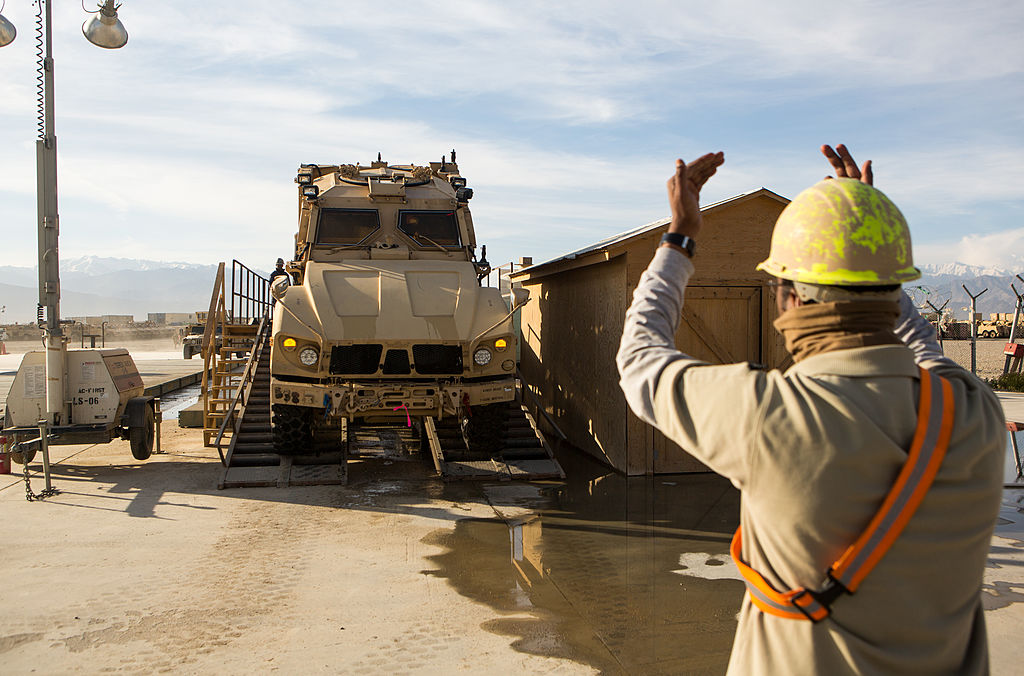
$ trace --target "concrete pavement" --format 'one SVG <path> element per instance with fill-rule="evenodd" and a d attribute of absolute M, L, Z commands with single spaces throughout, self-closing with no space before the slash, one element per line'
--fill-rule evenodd
<path fill-rule="evenodd" d="M 679 475 L 626 479 L 577 454 L 561 454 L 569 480 L 526 484 L 443 484 L 415 448 L 395 447 L 352 463 L 348 487 L 215 490 L 220 468 L 213 451 L 202 447 L 200 433 L 167 420 L 162 427 L 167 454 L 137 464 L 124 442 L 85 447 L 55 447 L 54 483 L 63 493 L 42 503 L 26 503 L 19 477 L 9 476 L 0 489 L 0 536 L 8 578 L 0 596 L 4 617 L 0 641 L 5 673 L 129 672 L 248 673 L 263 671 L 318 673 L 623 673 L 636 674 L 721 673 L 725 670 L 743 586 L 726 553 L 738 515 L 738 493 L 715 475 Z M 1024 618 L 1024 514 L 1020 511 L 1021 489 L 1008 489 L 983 588 L 994 674 L 1016 674 L 1024 652 L 1018 637 Z"/>

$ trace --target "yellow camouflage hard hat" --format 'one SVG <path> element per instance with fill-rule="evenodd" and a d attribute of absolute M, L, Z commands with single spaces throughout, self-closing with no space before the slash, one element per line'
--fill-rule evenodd
<path fill-rule="evenodd" d="M 913 264 L 909 229 L 902 214 L 893 202 L 881 191 L 856 179 L 839 178 L 824 180 L 800 193 L 782 212 L 775 225 L 768 259 L 756 267 L 776 277 L 809 284 L 851 286 L 877 286 L 894 285 L 918 279 L 922 274 Z"/>

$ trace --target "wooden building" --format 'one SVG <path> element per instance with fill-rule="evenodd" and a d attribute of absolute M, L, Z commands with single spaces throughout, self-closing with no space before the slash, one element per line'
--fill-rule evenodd
<path fill-rule="evenodd" d="M 521 370 L 524 378 L 573 445 L 589 453 L 618 470 L 631 475 L 707 470 L 701 463 L 649 425 L 639 420 L 628 408 L 619 386 L 615 361 L 625 314 L 640 276 L 649 263 L 670 220 L 664 219 L 626 232 L 561 257 L 514 273 L 511 279 L 531 291 L 531 300 L 522 310 Z M 789 358 L 772 324 L 776 315 L 774 295 L 767 274 L 755 271 L 755 265 L 767 257 L 774 223 L 789 200 L 764 188 L 701 208 L 705 224 L 697 241 L 694 276 L 690 280 L 676 342 L 678 349 L 712 363 L 751 361 L 771 367 L 786 367 Z"/>

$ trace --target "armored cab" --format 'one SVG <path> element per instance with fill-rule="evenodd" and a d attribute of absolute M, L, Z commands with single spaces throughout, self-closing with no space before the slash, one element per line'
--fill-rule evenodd
<path fill-rule="evenodd" d="M 292 278 L 278 277 L 270 290 L 274 299 L 271 363 L 272 422 L 276 451 L 291 454 L 307 447 L 318 429 L 338 426 L 340 421 L 409 423 L 421 416 L 443 417 L 473 411 L 466 433 L 472 442 L 487 444 L 488 410 L 504 407 L 513 399 L 516 345 L 510 311 L 497 289 L 479 285 L 489 268 L 484 255 L 477 259 L 475 234 L 468 204 L 472 194 L 460 172 L 453 158 L 423 166 L 390 164 L 379 159 L 369 165 L 302 165 L 298 172 L 299 207 L 294 259 L 285 266 Z"/>

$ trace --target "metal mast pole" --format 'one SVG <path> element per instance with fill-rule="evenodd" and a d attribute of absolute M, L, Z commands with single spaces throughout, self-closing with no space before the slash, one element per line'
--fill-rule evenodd
<path fill-rule="evenodd" d="M 46 320 L 43 327 L 46 347 L 45 371 L 46 375 L 46 418 L 51 425 L 67 423 L 65 386 L 66 344 L 60 322 L 59 309 L 60 289 L 58 255 L 59 220 L 57 202 L 56 138 L 54 128 L 54 94 L 51 21 L 51 0 L 39 0 L 45 9 L 44 35 L 39 35 L 42 77 L 43 79 L 40 104 L 40 135 L 36 142 L 37 158 L 38 267 L 39 271 L 39 305 L 46 310 Z M 41 52 L 45 45 L 45 55 Z"/>

